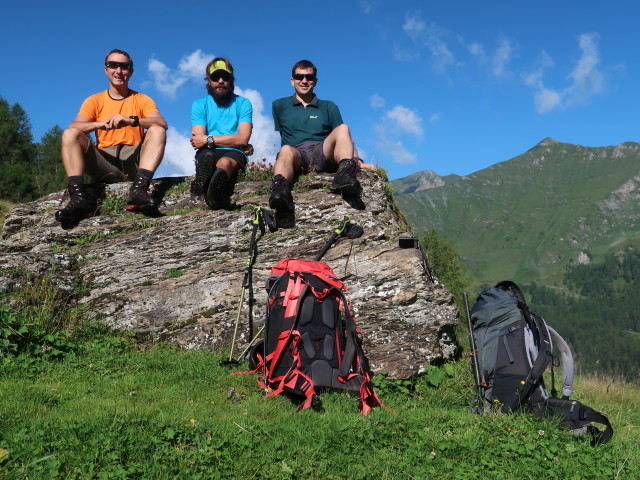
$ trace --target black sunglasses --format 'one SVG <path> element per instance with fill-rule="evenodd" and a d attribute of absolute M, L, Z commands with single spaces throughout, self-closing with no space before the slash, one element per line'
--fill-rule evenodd
<path fill-rule="evenodd" d="M 123 70 L 129 70 L 133 67 L 131 63 L 126 63 L 109 61 L 105 63 L 105 66 L 109 68 L 115 69 L 120 68 Z"/>
<path fill-rule="evenodd" d="M 308 81 L 315 81 L 317 78 L 315 74 L 293 74 L 292 77 L 294 80 L 301 81 L 305 79 Z"/>
<path fill-rule="evenodd" d="M 223 70 L 218 70 L 209 75 L 210 80 L 214 82 L 216 82 L 220 79 L 225 82 L 229 82 L 232 78 L 232 76 L 230 73 Z"/>

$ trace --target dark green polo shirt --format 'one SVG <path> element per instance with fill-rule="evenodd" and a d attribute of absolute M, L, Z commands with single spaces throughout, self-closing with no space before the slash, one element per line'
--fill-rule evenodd
<path fill-rule="evenodd" d="M 276 130 L 281 133 L 281 144 L 294 146 L 307 141 L 323 141 L 331 132 L 335 128 L 343 123 L 341 115 L 337 105 L 330 101 L 320 100 L 315 95 L 310 105 L 305 106 L 294 96 L 278 99 L 272 103 L 272 113 Z"/>

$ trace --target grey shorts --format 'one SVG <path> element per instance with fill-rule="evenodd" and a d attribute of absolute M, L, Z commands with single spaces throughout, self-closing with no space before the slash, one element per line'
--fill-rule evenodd
<path fill-rule="evenodd" d="M 114 183 L 134 180 L 138 170 L 140 160 L 140 156 L 143 150 L 143 142 L 136 145 L 119 145 L 98 149 L 90 140 L 88 148 L 84 155 L 85 165 L 85 171 L 95 182 L 106 183 Z"/>
<path fill-rule="evenodd" d="M 337 163 L 327 160 L 323 152 L 323 142 L 307 141 L 293 147 L 302 155 L 302 168 L 304 173 L 308 173 L 310 170 L 320 172 L 324 172 L 333 173 L 337 171 Z"/>

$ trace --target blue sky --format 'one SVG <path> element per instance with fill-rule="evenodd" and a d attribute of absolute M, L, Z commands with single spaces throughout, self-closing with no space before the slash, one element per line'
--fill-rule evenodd
<path fill-rule="evenodd" d="M 305 57 L 318 66 L 317 96 L 337 103 L 365 160 L 386 168 L 392 180 L 425 169 L 441 174 L 468 174 L 521 154 L 546 137 L 586 146 L 607 146 L 637 140 L 640 132 L 640 67 L 638 22 L 640 3 L 633 1 L 508 1 L 326 0 L 322 2 L 271 1 L 217 2 L 79 2 L 72 0 L 61 3 L 37 1 L 9 2 L 3 5 L 3 26 L 0 35 L 4 63 L 0 77 L 0 95 L 11 104 L 19 102 L 29 116 L 36 141 L 53 125 L 68 126 L 86 97 L 109 87 L 102 66 L 105 53 L 115 47 L 130 52 L 136 67 L 129 87 L 151 95 L 170 125 L 166 156 L 156 176 L 193 174 L 193 151 L 189 145 L 191 101 L 204 95 L 204 65 L 215 56 L 227 56 L 235 67 L 237 92 L 250 98 L 254 108 L 254 161 L 263 156 L 272 160 L 279 146 L 279 136 L 272 130 L 271 101 L 293 93 L 289 81 L 292 64 Z"/>

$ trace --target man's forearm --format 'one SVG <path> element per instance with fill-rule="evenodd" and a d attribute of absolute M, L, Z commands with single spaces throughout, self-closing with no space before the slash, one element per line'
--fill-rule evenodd
<path fill-rule="evenodd" d="M 74 128 L 79 130 L 85 134 L 88 134 L 98 129 L 103 127 L 104 122 L 75 122 L 75 121 L 70 124 L 68 128 Z"/>
<path fill-rule="evenodd" d="M 150 117 L 139 118 L 139 126 L 145 129 L 147 129 L 152 126 L 160 126 L 166 130 L 168 127 L 167 123 L 163 117 L 157 117 L 154 116 Z"/>

